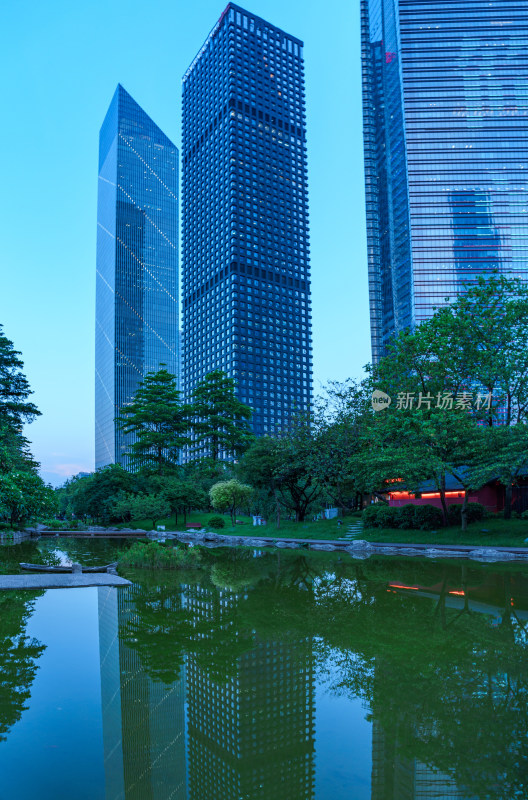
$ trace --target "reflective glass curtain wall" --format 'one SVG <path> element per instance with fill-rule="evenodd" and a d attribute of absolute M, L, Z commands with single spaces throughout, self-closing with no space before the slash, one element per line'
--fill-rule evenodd
<path fill-rule="evenodd" d="M 157 370 L 162 362 L 169 371 L 179 377 L 178 290 L 178 150 L 122 87 L 118 86 L 101 129 L 100 138 L 97 239 L 95 420 L 96 424 L 96 468 L 116 462 L 126 467 L 129 462 L 125 454 L 132 440 L 120 431 L 114 420 L 120 409 L 131 401 L 145 374 Z"/>
<path fill-rule="evenodd" d="M 308 411 L 311 401 L 311 326 L 303 48 L 302 42 L 234 4 L 229 4 L 183 78 L 183 277 L 184 392 L 189 396 L 199 379 L 216 368 L 236 379 L 238 398 L 253 408 L 253 430 L 258 436 L 286 425 L 294 410 Z"/>
<path fill-rule="evenodd" d="M 434 310 L 482 276 L 494 271 L 528 280 L 528 19 L 528 2 L 519 0 L 362 0 L 363 102 L 369 277 L 373 359 L 379 360 L 392 334 L 430 317 Z"/>

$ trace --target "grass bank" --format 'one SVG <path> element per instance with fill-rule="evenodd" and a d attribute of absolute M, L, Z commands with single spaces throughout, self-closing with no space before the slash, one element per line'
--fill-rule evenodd
<path fill-rule="evenodd" d="M 369 541 L 432 544 L 490 546 L 521 546 L 528 547 L 528 520 L 513 519 L 508 521 L 498 517 L 470 523 L 465 534 L 456 526 L 430 531 L 392 529 L 364 529 L 358 537 Z M 272 520 L 265 526 L 254 527 L 251 517 L 240 515 L 236 518 L 242 523 L 233 527 L 229 516 L 224 516 L 225 526 L 219 533 L 241 536 L 334 540 L 344 538 L 348 527 L 360 519 L 361 514 L 353 514 L 343 518 L 341 527 L 336 520 L 311 520 L 299 523 L 282 519 L 279 530 Z M 205 513 L 192 513 L 187 518 L 187 523 L 208 527 L 208 519 L 219 514 Z M 173 517 L 161 520 L 157 524 L 164 525 L 167 531 L 185 531 L 185 526 L 182 516 L 176 525 Z M 126 527 L 140 528 L 149 530 L 153 527 L 149 520 L 140 520 Z"/>
<path fill-rule="evenodd" d="M 458 527 L 454 526 L 431 531 L 391 529 L 364 529 L 360 537 L 368 541 L 394 543 L 409 543 L 458 545 L 493 546 L 516 547 L 514 546 L 528 547 L 528 520 L 506 520 L 499 518 L 491 518 L 470 523 L 466 532 L 462 532 Z"/>
<path fill-rule="evenodd" d="M 322 539 L 333 540 L 343 537 L 348 526 L 359 519 L 361 515 L 351 515 L 344 518 L 340 527 L 336 519 L 328 520 L 307 521 L 298 523 L 282 519 L 278 530 L 274 521 L 270 521 L 266 526 L 253 526 L 252 517 L 237 514 L 237 519 L 241 522 L 232 527 L 230 516 L 223 516 L 225 527 L 216 531 L 221 534 L 254 537 L 264 536 L 268 537 L 287 538 Z M 218 513 L 193 513 L 187 516 L 187 524 L 200 525 L 209 529 L 208 522 L 213 516 L 219 516 Z M 164 525 L 167 532 L 186 530 L 182 515 L 176 525 L 174 517 L 159 520 L 157 525 Z M 138 520 L 133 523 L 117 527 L 141 528 L 148 531 L 152 529 L 152 522 L 148 520 Z"/>

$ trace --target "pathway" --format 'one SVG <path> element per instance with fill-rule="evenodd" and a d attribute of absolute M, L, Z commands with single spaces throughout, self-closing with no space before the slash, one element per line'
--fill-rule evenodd
<path fill-rule="evenodd" d="M 347 527 L 346 532 L 342 539 L 346 541 L 352 541 L 362 537 L 363 531 L 363 524 L 360 518 L 356 522 L 350 523 Z"/>
<path fill-rule="evenodd" d="M 66 573 L 60 574 L 45 574 L 40 573 L 25 575 L 0 575 L 0 590 L 9 590 L 61 588 L 71 588 L 101 586 L 130 586 L 131 582 L 119 576 L 107 573 L 101 573 L 85 574 L 81 573 L 71 574 Z"/>

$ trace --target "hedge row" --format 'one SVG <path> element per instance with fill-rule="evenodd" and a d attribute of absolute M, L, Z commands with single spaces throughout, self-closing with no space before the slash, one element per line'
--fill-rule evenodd
<path fill-rule="evenodd" d="M 428 530 L 432 530 L 443 526 L 443 516 L 441 510 L 435 506 L 427 504 L 423 505 L 408 504 L 398 507 L 394 507 L 379 503 L 370 506 L 365 509 L 362 516 L 364 528 L 378 528 Z M 485 507 L 478 503 L 467 503 L 467 517 L 469 523 L 483 518 L 485 513 Z M 448 508 L 449 523 L 452 525 L 461 524 L 461 504 L 450 504 Z"/>

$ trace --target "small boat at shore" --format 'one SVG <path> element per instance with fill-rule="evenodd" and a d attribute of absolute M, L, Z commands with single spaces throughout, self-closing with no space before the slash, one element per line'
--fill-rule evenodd
<path fill-rule="evenodd" d="M 73 570 L 73 565 L 68 565 L 54 566 L 26 563 L 20 562 L 20 568 L 26 571 L 37 572 L 62 574 L 67 573 L 71 573 Z M 117 566 L 117 562 L 100 566 L 90 566 L 82 567 L 82 573 L 105 573 L 110 568 L 114 568 Z"/>

